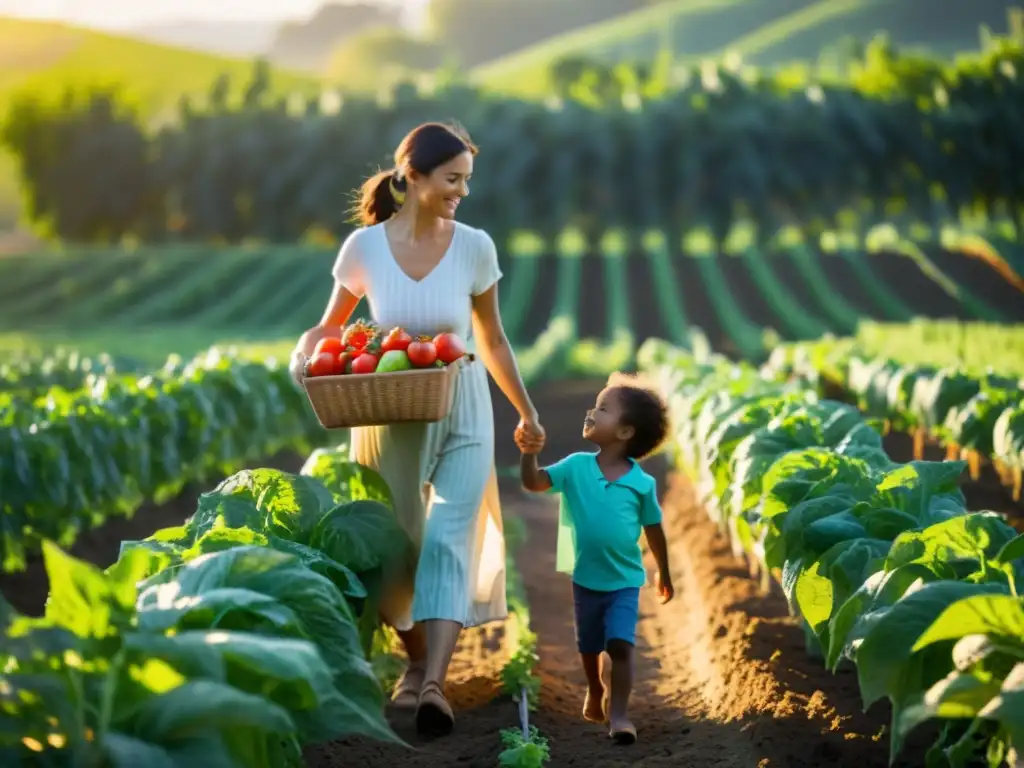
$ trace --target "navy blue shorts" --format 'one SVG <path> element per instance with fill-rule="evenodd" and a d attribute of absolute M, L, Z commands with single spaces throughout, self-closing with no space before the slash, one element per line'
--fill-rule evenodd
<path fill-rule="evenodd" d="M 639 612 L 639 588 L 625 588 L 613 591 L 595 591 L 573 583 L 576 636 L 579 652 L 585 654 L 598 654 L 606 650 L 610 640 L 619 640 L 634 644 Z"/>

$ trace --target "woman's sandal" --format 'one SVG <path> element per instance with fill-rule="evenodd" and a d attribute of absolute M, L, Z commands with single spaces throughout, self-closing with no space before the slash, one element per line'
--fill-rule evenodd
<path fill-rule="evenodd" d="M 425 674 L 425 669 L 414 667 L 409 667 L 398 682 L 391 698 L 391 703 L 394 708 L 402 710 L 412 710 L 417 708 Z"/>
<path fill-rule="evenodd" d="M 616 744 L 627 746 L 634 744 L 637 740 L 637 733 L 635 727 L 629 723 L 612 729 L 609 734 L 610 738 L 614 740 Z"/>
<path fill-rule="evenodd" d="M 428 681 L 423 686 L 420 692 L 416 714 L 416 725 L 417 731 L 421 736 L 436 737 L 449 735 L 454 730 L 454 714 L 444 695 L 441 685 L 435 681 Z"/>

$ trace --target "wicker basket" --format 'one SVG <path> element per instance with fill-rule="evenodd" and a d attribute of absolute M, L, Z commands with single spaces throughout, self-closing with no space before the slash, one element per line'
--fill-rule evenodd
<path fill-rule="evenodd" d="M 451 408 L 456 379 L 461 369 L 470 360 L 462 359 L 443 368 L 417 369 L 397 372 L 313 377 L 304 378 L 303 383 L 312 407 L 321 425 L 329 429 L 381 425 L 406 422 L 436 422 L 447 416 Z"/>

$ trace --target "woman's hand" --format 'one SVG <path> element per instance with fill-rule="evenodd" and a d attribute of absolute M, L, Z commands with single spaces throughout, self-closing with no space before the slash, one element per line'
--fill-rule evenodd
<path fill-rule="evenodd" d="M 536 416 L 522 417 L 514 433 L 515 443 L 523 454 L 536 454 L 542 450 L 546 441 L 546 432 Z"/>
<path fill-rule="evenodd" d="M 289 372 L 293 380 L 300 389 L 303 387 L 303 380 L 307 359 L 305 355 L 297 350 L 292 355 L 289 366 Z"/>

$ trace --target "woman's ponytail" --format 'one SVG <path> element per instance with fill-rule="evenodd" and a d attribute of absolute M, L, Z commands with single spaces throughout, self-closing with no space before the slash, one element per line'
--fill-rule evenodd
<path fill-rule="evenodd" d="M 368 179 L 361 187 L 359 199 L 354 213 L 358 223 L 364 226 L 371 226 L 386 221 L 399 210 L 400 204 L 395 198 L 392 188 L 395 180 L 395 170 L 380 171 Z"/>

